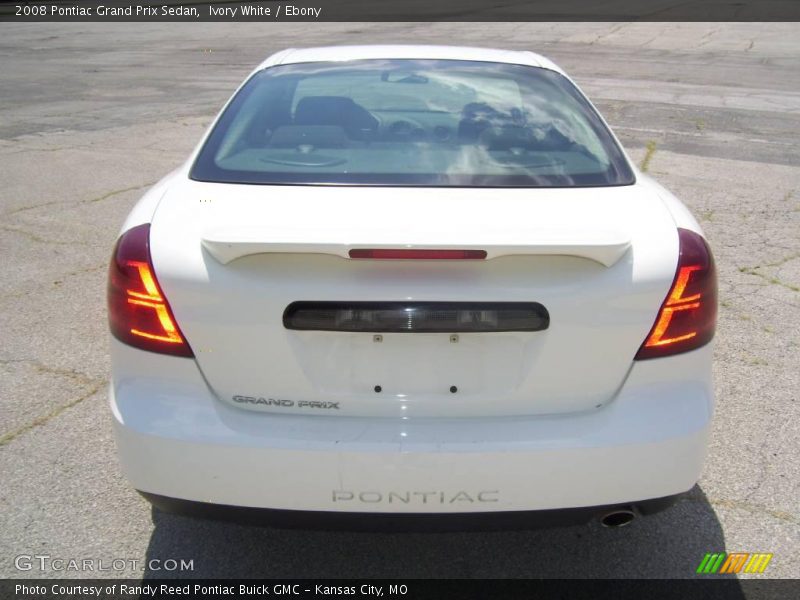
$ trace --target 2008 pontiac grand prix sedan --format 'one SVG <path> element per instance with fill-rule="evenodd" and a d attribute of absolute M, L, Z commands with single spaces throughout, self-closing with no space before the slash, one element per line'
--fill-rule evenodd
<path fill-rule="evenodd" d="M 552 514 L 552 508 L 599 516 L 609 525 L 625 524 L 637 513 L 654 512 L 693 486 L 701 472 L 713 408 L 711 357 L 716 315 L 716 277 L 712 255 L 696 221 L 676 198 L 634 167 L 594 107 L 555 64 L 531 52 L 428 46 L 363 46 L 286 50 L 266 59 L 235 93 L 189 160 L 151 189 L 127 217 L 111 261 L 108 293 L 113 371 L 110 398 L 122 467 L 133 486 L 159 507 L 193 513 L 261 509 L 284 516 L 423 513 L 444 520 L 444 513 Z"/>

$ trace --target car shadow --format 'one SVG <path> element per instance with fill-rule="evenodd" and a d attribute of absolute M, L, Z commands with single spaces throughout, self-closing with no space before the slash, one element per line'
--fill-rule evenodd
<path fill-rule="evenodd" d="M 440 533 L 399 533 L 320 531 L 249 526 L 177 516 L 152 509 L 154 528 L 147 551 L 147 560 L 185 559 L 193 561 L 193 570 L 182 571 L 146 570 L 145 579 L 168 577 L 215 578 L 663 578 L 692 578 L 705 553 L 725 550 L 724 535 L 716 515 L 701 489 L 696 486 L 665 512 L 638 519 L 626 527 L 607 530 L 597 522 L 576 526 L 507 531 Z"/>

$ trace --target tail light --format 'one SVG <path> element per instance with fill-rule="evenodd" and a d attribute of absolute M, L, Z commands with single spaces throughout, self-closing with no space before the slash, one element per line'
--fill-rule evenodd
<path fill-rule="evenodd" d="M 481 260 L 486 259 L 488 253 L 484 250 L 462 250 L 440 249 L 352 249 L 348 252 L 351 259 L 403 260 Z"/>
<path fill-rule="evenodd" d="M 150 224 L 144 224 L 133 228 L 123 234 L 117 242 L 109 269 L 108 298 L 110 332 L 123 343 L 149 351 L 185 357 L 193 357 L 193 353 L 178 327 L 168 303 L 160 288 L 153 268 L 149 247 Z"/>
<path fill-rule="evenodd" d="M 639 350 L 635 358 L 639 360 L 666 356 L 690 351 L 707 344 L 714 336 L 717 313 L 717 281 L 713 256 L 705 240 L 697 233 L 684 229 L 678 229 L 679 235 L 680 253 L 675 277 L 669 292 L 660 309 L 654 324 L 647 338 Z"/>

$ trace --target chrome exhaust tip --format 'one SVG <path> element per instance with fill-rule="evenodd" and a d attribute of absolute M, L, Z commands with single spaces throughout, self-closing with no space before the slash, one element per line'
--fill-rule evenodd
<path fill-rule="evenodd" d="M 636 513 L 631 509 L 617 509 L 604 514 L 600 519 L 600 522 L 603 527 L 610 528 L 616 528 L 623 527 L 631 523 L 636 517 Z"/>

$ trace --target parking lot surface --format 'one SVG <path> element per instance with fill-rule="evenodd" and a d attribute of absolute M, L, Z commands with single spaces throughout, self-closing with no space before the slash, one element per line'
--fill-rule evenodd
<path fill-rule="evenodd" d="M 774 557 L 763 577 L 800 577 L 800 412 L 797 401 L 800 378 L 800 24 L 535 24 L 531 23 L 237 24 L 4 24 L 0 26 L 0 477 L 0 576 L 381 577 L 691 577 L 706 551 L 772 552 Z M 600 108 L 636 162 L 685 201 L 705 229 L 717 257 L 721 300 L 714 375 L 718 401 L 709 459 L 699 484 L 671 510 L 614 531 L 591 525 L 527 531 L 476 533 L 348 533 L 256 528 L 172 516 L 156 512 L 127 485 L 119 471 L 106 401 L 109 367 L 104 293 L 108 259 L 125 214 L 147 188 L 185 159 L 222 103 L 255 64 L 283 47 L 368 42 L 444 43 L 529 49 L 546 54 L 567 70 Z M 191 559 L 194 569 L 183 573 L 159 571 L 154 565 L 135 570 L 71 573 L 16 569 L 14 557 L 39 554 L 68 559 Z"/>

